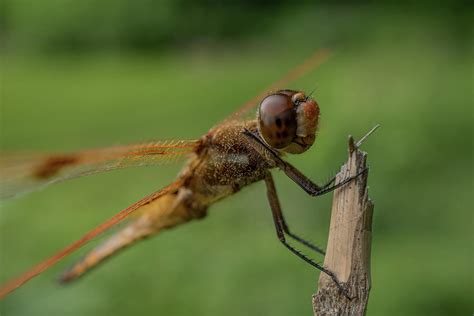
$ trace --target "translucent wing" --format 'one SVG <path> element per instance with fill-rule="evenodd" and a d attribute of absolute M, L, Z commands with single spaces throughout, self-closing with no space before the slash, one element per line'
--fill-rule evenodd
<path fill-rule="evenodd" d="M 331 54 L 330 50 L 326 49 L 320 49 L 300 64 L 292 69 L 282 78 L 272 84 L 260 93 L 239 107 L 239 109 L 225 119 L 223 123 L 234 120 L 239 120 L 256 112 L 256 108 L 261 100 L 271 92 L 281 89 L 287 88 L 288 84 L 321 65 Z"/>
<path fill-rule="evenodd" d="M 165 195 L 178 189 L 182 184 L 181 182 L 177 181 L 161 190 L 154 193 L 142 199 L 123 210 L 118 213 L 86 234 L 81 238 L 63 249 L 51 257 L 37 265 L 19 277 L 3 285 L 0 289 L 0 300 L 13 291 L 22 285 L 49 268 L 58 262 L 62 259 L 86 244 L 97 236 L 101 234 L 120 222 L 132 213 L 137 211 L 142 207 L 156 200 Z"/>
<path fill-rule="evenodd" d="M 123 168 L 142 166 L 152 166 L 175 162 L 193 151 L 199 144 L 199 140 L 175 140 L 173 141 L 162 141 L 124 146 L 120 146 L 82 151 L 74 153 L 62 154 L 16 153 L 1 153 L 0 158 L 0 198 L 5 199 L 25 192 L 32 191 L 47 185 L 74 178 Z"/>

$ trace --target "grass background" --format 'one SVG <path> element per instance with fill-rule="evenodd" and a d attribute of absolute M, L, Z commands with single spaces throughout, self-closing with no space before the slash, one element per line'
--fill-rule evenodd
<path fill-rule="evenodd" d="M 472 10 L 428 10 L 422 7 L 323 6 L 315 10 L 292 8 L 269 18 L 271 27 L 235 41 L 227 38 L 225 44 L 194 43 L 187 48 L 128 51 L 112 48 L 91 52 L 69 53 L 39 52 L 22 45 L 1 50 L 1 145 L 3 150 L 24 149 L 64 151 L 154 139 L 196 138 L 320 47 L 330 47 L 335 54 L 318 69 L 289 86 L 310 91 L 315 87 L 322 114 L 319 137 L 311 151 L 288 159 L 311 178 L 322 182 L 335 173 L 346 158 L 347 134 L 359 137 L 378 122 L 382 128 L 365 143 L 371 169 L 369 178 L 370 194 L 375 203 L 372 260 L 373 286 L 367 315 L 467 315 L 473 312 L 472 124 L 473 120 L 472 67 Z M 0 315 L 128 315 L 132 314 L 189 315 L 311 315 L 311 295 L 315 292 L 318 272 L 286 251 L 277 240 L 261 182 L 212 207 L 207 219 L 184 226 L 134 246 L 73 285 L 63 287 L 54 282 L 57 275 L 94 245 L 89 246 L 58 264 L 0 302 Z M 71 181 L 2 204 L 0 215 L 0 280 L 4 282 L 31 267 L 134 201 L 172 181 L 180 166 L 115 171 Z M 277 188 L 292 229 L 324 246 L 327 237 L 331 196 L 312 199 L 276 170 Z"/>

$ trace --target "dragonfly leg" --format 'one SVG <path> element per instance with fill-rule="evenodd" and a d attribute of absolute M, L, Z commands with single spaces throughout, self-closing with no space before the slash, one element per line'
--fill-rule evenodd
<path fill-rule="evenodd" d="M 277 195 L 275 185 L 271 173 L 268 173 L 265 180 L 266 182 L 268 194 L 268 198 L 272 206 L 272 210 L 276 212 L 278 220 L 281 224 L 281 227 L 284 233 L 285 233 L 293 239 L 311 249 L 325 256 L 325 251 L 321 248 L 302 238 L 291 232 L 283 214 Z"/>
<path fill-rule="evenodd" d="M 267 195 L 271 208 L 277 236 L 281 243 L 289 250 L 303 260 L 319 270 L 326 274 L 334 281 L 336 285 L 347 298 L 351 299 L 347 291 L 338 279 L 336 275 L 331 271 L 325 268 L 293 247 L 286 242 L 285 233 L 292 237 L 288 232 L 288 227 L 284 219 L 274 183 L 273 179 L 270 173 L 268 173 L 265 179 L 267 190 Z M 303 244 L 308 246 L 307 242 Z M 295 239 L 299 241 L 299 239 Z"/>
<path fill-rule="evenodd" d="M 272 156 L 277 167 L 283 171 L 291 179 L 303 189 L 307 193 L 312 196 L 320 196 L 328 193 L 349 183 L 368 171 L 368 167 L 361 170 L 355 175 L 348 177 L 337 183 L 335 183 L 335 177 L 331 179 L 328 183 L 320 186 L 307 177 L 300 171 L 289 163 L 283 160 L 278 152 L 273 149 L 262 139 L 258 133 L 255 133 L 245 129 L 244 134 L 257 143 L 263 148 L 261 149 L 268 151 Z"/>
<path fill-rule="evenodd" d="M 337 183 L 335 183 L 335 177 L 333 178 L 327 183 L 321 186 L 315 183 L 308 178 L 297 169 L 286 161 L 283 170 L 287 176 L 300 186 L 307 193 L 312 196 L 320 196 L 331 192 L 343 186 L 356 179 L 367 172 L 369 168 L 365 168 L 361 170 L 356 174 L 352 176 L 348 177 Z"/>

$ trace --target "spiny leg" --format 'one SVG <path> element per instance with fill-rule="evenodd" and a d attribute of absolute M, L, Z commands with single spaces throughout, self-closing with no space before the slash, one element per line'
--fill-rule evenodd
<path fill-rule="evenodd" d="M 280 156 L 280 154 L 270 147 L 260 136 L 260 135 L 249 130 L 245 129 L 243 133 L 248 137 L 258 144 L 266 151 L 272 155 L 278 168 L 285 172 L 285 174 L 303 189 L 307 193 L 312 196 L 320 196 L 333 191 L 336 189 L 341 187 L 355 179 L 369 170 L 366 168 L 360 171 L 355 175 L 347 178 L 338 183 L 335 183 L 335 177 L 330 180 L 329 182 L 324 185 L 318 185 L 289 163 L 283 160 Z"/>
<path fill-rule="evenodd" d="M 295 240 L 301 243 L 307 247 L 323 255 L 325 255 L 326 254 L 324 250 L 310 242 L 296 235 L 289 231 L 289 229 L 283 216 L 283 214 L 280 215 L 282 215 L 282 219 L 283 229 L 286 234 Z"/>
<path fill-rule="evenodd" d="M 285 231 L 285 225 L 287 229 L 287 227 L 283 218 L 281 208 L 273 179 L 270 173 L 267 174 L 265 181 L 267 188 L 267 196 L 269 203 L 271 207 L 272 213 L 277 235 L 278 238 L 283 245 L 293 253 L 308 263 L 321 271 L 325 273 L 334 281 L 336 285 L 347 298 L 351 299 L 347 291 L 340 282 L 336 276 L 333 272 L 325 268 L 290 245 L 287 242 L 284 235 Z"/>
<path fill-rule="evenodd" d="M 272 210 L 274 209 L 277 213 L 279 221 L 280 221 L 283 232 L 295 240 L 301 243 L 311 249 L 325 256 L 325 251 L 319 247 L 304 239 L 291 232 L 282 212 L 281 207 L 279 201 L 277 197 L 276 190 L 273 179 L 271 173 L 268 173 L 265 180 L 266 181 L 268 196 L 270 203 L 275 205 L 275 207 L 272 206 Z"/>
<path fill-rule="evenodd" d="M 331 192 L 349 183 L 368 171 L 368 168 L 364 168 L 355 175 L 348 177 L 337 183 L 334 183 L 335 177 L 333 178 L 327 183 L 322 186 L 315 183 L 308 178 L 297 169 L 286 161 L 283 170 L 287 176 L 300 186 L 305 192 L 314 197 L 323 195 Z"/>

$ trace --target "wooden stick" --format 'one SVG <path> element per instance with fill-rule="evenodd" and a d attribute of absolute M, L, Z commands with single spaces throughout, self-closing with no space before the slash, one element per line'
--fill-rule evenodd
<path fill-rule="evenodd" d="M 327 250 L 324 263 L 325 267 L 333 272 L 348 291 L 351 300 L 347 299 L 331 279 L 325 274 L 321 272 L 318 285 L 319 290 L 313 297 L 313 307 L 314 315 L 365 315 L 371 285 L 370 266 L 371 239 L 373 204 L 368 197 L 367 184 L 367 172 L 355 180 L 335 191 L 334 195 Z M 366 167 L 366 153 L 360 151 L 354 143 L 354 139 L 350 135 L 349 140 L 349 158 L 347 163 L 343 166 L 337 176 L 336 183 L 356 173 Z"/>

